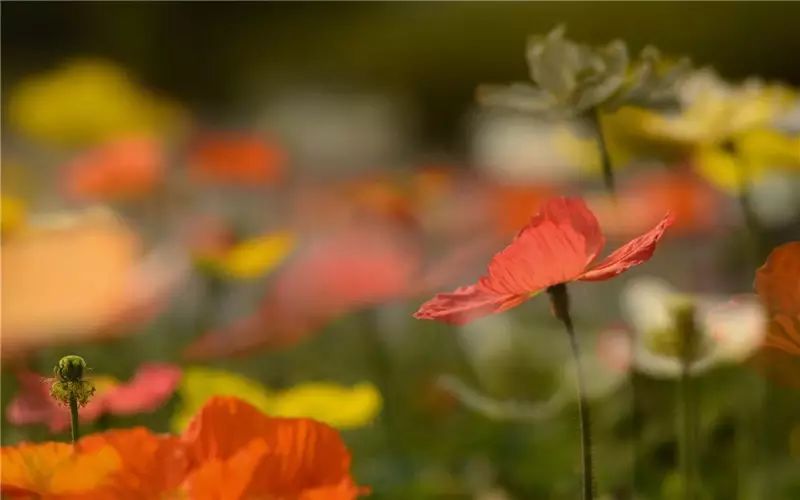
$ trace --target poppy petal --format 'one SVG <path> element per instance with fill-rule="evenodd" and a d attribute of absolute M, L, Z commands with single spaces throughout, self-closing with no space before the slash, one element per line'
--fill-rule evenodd
<path fill-rule="evenodd" d="M 667 214 L 656 226 L 646 233 L 630 241 L 613 252 L 601 262 L 577 278 L 583 281 L 600 281 L 609 279 L 622 273 L 629 269 L 645 262 L 651 258 L 657 244 L 662 237 L 667 228 L 671 226 L 674 221 L 672 214 Z"/>
<path fill-rule="evenodd" d="M 2 468 L 2 478 L 0 482 L 0 492 L 4 495 L 25 495 L 25 498 L 53 497 L 62 495 L 69 496 L 77 496 L 97 487 L 108 479 L 120 466 L 120 458 L 115 450 L 110 446 L 96 447 L 85 451 L 81 448 L 77 454 L 73 446 L 65 443 L 48 442 L 39 444 L 24 443 L 14 447 L 3 447 L 0 453 L 0 464 Z"/>
<path fill-rule="evenodd" d="M 142 365 L 137 371 L 133 379 L 128 384 L 121 384 L 109 391 L 105 397 L 105 403 L 109 412 L 113 414 L 128 415 L 154 411 L 169 399 L 176 390 L 181 377 L 181 370 L 176 365 L 151 363 Z"/>
<path fill-rule="evenodd" d="M 192 460 L 199 464 L 211 460 L 231 460 L 255 439 L 262 439 L 268 447 L 252 476 L 254 480 L 249 484 L 246 494 L 253 496 L 270 494 L 279 497 L 300 497 L 305 490 L 336 485 L 344 481 L 352 482 L 349 472 L 350 455 L 336 430 L 326 425 L 309 419 L 271 418 L 261 413 L 254 407 L 238 399 L 229 397 L 215 397 L 204 406 L 192 422 L 184 435 Z"/>
<path fill-rule="evenodd" d="M 764 346 L 781 350 L 788 354 L 800 356 L 800 242 L 791 242 L 780 246 L 771 252 L 765 264 L 756 271 L 755 286 L 757 292 L 768 312 L 769 320 L 769 326 Z"/>
<path fill-rule="evenodd" d="M 475 319 L 492 314 L 502 312 L 518 305 L 528 298 L 530 294 L 500 294 L 487 290 L 478 283 L 464 287 L 460 287 L 451 293 L 440 293 L 430 300 L 421 305 L 414 317 L 418 319 L 438 320 L 449 324 L 460 325 L 465 324 Z"/>
<path fill-rule="evenodd" d="M 529 223 L 505 249 L 495 255 L 489 265 L 488 275 L 480 280 L 480 284 L 487 289 L 498 294 L 529 294 L 559 283 L 569 282 L 577 278 L 596 257 L 602 248 L 605 241 L 596 218 L 581 199 L 560 197 L 548 201 L 542 205 L 540 212 L 532 217 Z"/>

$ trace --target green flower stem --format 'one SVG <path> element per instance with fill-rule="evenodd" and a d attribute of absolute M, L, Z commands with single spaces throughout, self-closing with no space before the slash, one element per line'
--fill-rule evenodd
<path fill-rule="evenodd" d="M 691 376 L 688 362 L 684 362 L 682 368 L 678 386 L 679 412 L 679 432 L 680 436 L 679 447 L 679 461 L 684 494 L 682 499 L 691 500 L 695 498 L 695 468 L 694 461 L 696 456 L 694 446 L 695 442 L 694 417 L 694 404 L 692 392 Z"/>
<path fill-rule="evenodd" d="M 71 437 L 73 445 L 77 443 L 79 439 L 79 423 L 78 402 L 77 398 L 73 394 L 69 398 L 69 406 L 71 418 Z"/>
<path fill-rule="evenodd" d="M 605 189 L 612 197 L 616 197 L 615 180 L 612 164 L 605 136 L 603 130 L 599 108 L 595 107 L 590 111 L 590 115 L 595 131 L 597 137 L 598 145 L 601 157 L 601 164 Z"/>
<path fill-rule="evenodd" d="M 552 308 L 555 315 L 564 325 L 569 338 L 572 353 L 575 365 L 577 385 L 580 423 L 583 482 L 583 500 L 594 500 L 594 485 L 592 455 L 591 425 L 590 412 L 585 387 L 585 380 L 581 363 L 579 347 L 569 312 L 569 299 L 565 283 L 548 287 L 551 300 Z"/>

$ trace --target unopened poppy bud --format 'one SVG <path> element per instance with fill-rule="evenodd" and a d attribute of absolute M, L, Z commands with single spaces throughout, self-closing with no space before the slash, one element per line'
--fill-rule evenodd
<path fill-rule="evenodd" d="M 69 355 L 61 358 L 54 368 L 54 380 L 52 384 L 50 392 L 51 396 L 59 402 L 65 405 L 69 405 L 71 400 L 75 401 L 81 406 L 85 406 L 95 391 L 95 387 L 90 381 L 84 380 L 83 376 L 86 370 L 86 362 L 82 357 L 75 355 Z"/>

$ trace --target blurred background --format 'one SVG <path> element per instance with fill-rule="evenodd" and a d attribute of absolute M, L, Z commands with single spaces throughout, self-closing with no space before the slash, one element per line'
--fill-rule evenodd
<path fill-rule="evenodd" d="M 86 357 L 101 396 L 129 390 L 137 403 L 119 409 L 108 396 L 83 413 L 85 432 L 137 425 L 178 433 L 201 403 L 215 393 L 239 395 L 271 414 L 314 417 L 339 427 L 354 457 L 354 475 L 380 498 L 577 498 L 579 487 L 577 413 L 567 340 L 542 297 L 507 313 L 458 327 L 415 320 L 410 315 L 433 294 L 471 283 L 548 196 L 581 195 L 597 215 L 612 248 L 649 229 L 670 209 L 678 219 L 650 263 L 611 282 L 572 286 L 573 314 L 590 375 L 599 491 L 607 498 L 678 498 L 675 360 L 650 333 L 667 295 L 691 294 L 710 346 L 695 372 L 701 498 L 784 499 L 800 497 L 800 431 L 796 352 L 764 347 L 770 306 L 754 296 L 754 274 L 775 246 L 800 238 L 800 66 L 799 3 L 37 3 L 5 2 L 2 20 L 2 443 L 68 438 L 64 411 L 49 403 L 44 379 L 61 356 L 74 353 Z M 554 120 L 478 105 L 476 92 L 481 86 L 531 80 L 525 54 L 528 37 L 564 24 L 569 38 L 595 46 L 622 39 L 632 60 L 647 44 L 657 46 L 668 62 L 690 57 L 694 68 L 674 87 L 678 106 L 669 110 L 611 109 L 600 120 L 616 175 L 616 202 L 603 190 L 597 134 L 585 117 Z"/>

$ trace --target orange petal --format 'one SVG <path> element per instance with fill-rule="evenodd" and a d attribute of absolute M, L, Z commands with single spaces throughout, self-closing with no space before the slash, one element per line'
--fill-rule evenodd
<path fill-rule="evenodd" d="M 247 495 L 299 498 L 306 490 L 336 486 L 344 483 L 353 485 L 349 472 L 350 456 L 337 431 L 324 424 L 308 419 L 271 418 L 262 414 L 254 407 L 238 399 L 229 397 L 216 397 L 209 401 L 193 420 L 184 436 L 192 461 L 199 468 L 208 467 L 214 470 L 204 472 L 210 475 L 226 468 L 224 464 L 208 465 L 210 461 L 234 461 L 252 466 L 253 454 L 261 455 L 246 491 Z M 256 438 L 264 441 L 266 449 L 252 443 Z M 244 478 L 237 478 L 236 485 L 241 484 Z M 250 450 L 243 455 L 241 450 Z"/>
<path fill-rule="evenodd" d="M 116 451 L 122 465 L 108 477 L 106 482 L 94 492 L 92 498 L 99 499 L 124 499 L 159 498 L 175 493 L 183 481 L 188 470 L 188 460 L 183 442 L 177 437 L 156 435 L 147 429 L 139 428 L 111 431 L 87 436 L 80 441 L 80 448 L 83 453 L 99 449 L 110 448 Z"/>
<path fill-rule="evenodd" d="M 755 287 L 768 312 L 770 322 L 764 346 L 777 349 L 791 355 L 800 356 L 800 242 L 792 242 L 780 246 L 771 252 L 765 264 L 757 270 L 755 281 Z"/>
<path fill-rule="evenodd" d="M 39 444 L 23 444 L 11 447 L 3 447 L 0 453 L 0 464 L 2 468 L 2 476 L 0 480 L 0 490 L 5 495 L 17 495 L 78 497 L 89 493 L 109 479 L 121 466 L 120 456 L 112 446 L 94 446 L 87 450 L 64 443 L 48 442 Z"/>

